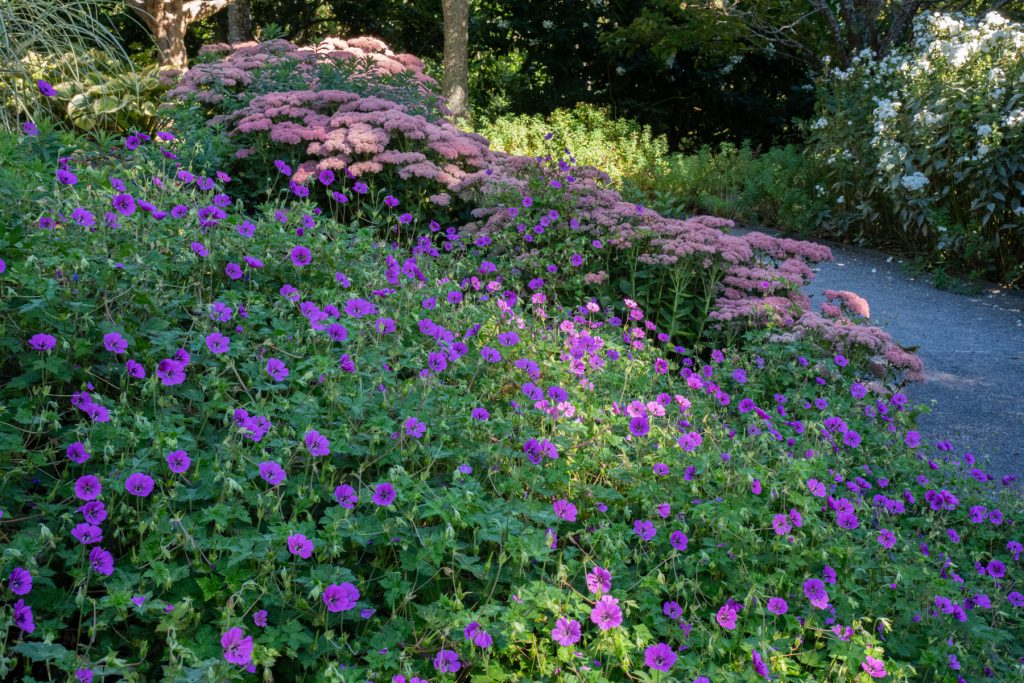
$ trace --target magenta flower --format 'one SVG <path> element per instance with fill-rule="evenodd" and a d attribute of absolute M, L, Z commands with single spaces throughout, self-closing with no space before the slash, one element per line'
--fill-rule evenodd
<path fill-rule="evenodd" d="M 752 661 L 756 673 L 766 679 L 770 679 L 770 673 L 767 665 L 760 654 L 757 650 L 752 650 Z"/>
<path fill-rule="evenodd" d="M 56 172 L 56 178 L 59 183 L 70 186 L 77 184 L 79 178 L 72 172 L 63 168 L 59 168 Z"/>
<path fill-rule="evenodd" d="M 248 665 L 251 659 L 253 647 L 253 642 L 251 637 L 245 636 L 243 630 L 239 627 L 234 627 L 222 634 L 221 643 L 225 659 L 230 663 L 242 666 Z"/>
<path fill-rule="evenodd" d="M 308 430 L 305 435 L 305 445 L 312 456 L 316 457 L 325 456 L 330 454 L 330 441 L 316 430 Z"/>
<path fill-rule="evenodd" d="M 82 544 L 88 545 L 102 541 L 102 529 L 91 524 L 86 523 L 82 523 L 75 526 L 71 531 L 72 536 Z"/>
<path fill-rule="evenodd" d="M 173 450 L 165 457 L 168 465 L 172 472 L 177 474 L 181 474 L 187 471 L 190 467 L 191 461 L 186 451 L 182 450 Z"/>
<path fill-rule="evenodd" d="M 632 418 L 629 423 L 629 430 L 632 435 L 638 437 L 646 436 L 650 429 L 650 425 L 646 416 L 642 415 L 637 416 Z"/>
<path fill-rule="evenodd" d="M 649 541 L 653 539 L 657 532 L 657 530 L 652 521 L 648 520 L 635 520 L 634 522 L 633 529 L 634 533 L 640 536 L 642 540 Z"/>
<path fill-rule="evenodd" d="M 125 368 L 129 376 L 138 379 L 144 379 L 146 375 L 144 367 L 138 361 L 131 359 L 125 362 Z"/>
<path fill-rule="evenodd" d="M 314 543 L 302 534 L 295 534 L 289 536 L 287 540 L 287 545 L 290 553 L 305 559 L 309 559 L 314 549 Z"/>
<path fill-rule="evenodd" d="M 829 606 L 829 598 L 823 581 L 819 579 L 809 579 L 804 582 L 803 588 L 806 596 L 812 605 L 820 609 L 827 609 Z"/>
<path fill-rule="evenodd" d="M 596 594 L 605 593 L 609 591 L 611 587 L 611 574 L 607 569 L 595 565 L 594 569 L 587 573 L 585 579 L 589 591 Z"/>
<path fill-rule="evenodd" d="M 24 132 L 26 136 L 33 137 L 38 136 L 40 131 L 36 125 L 31 121 L 25 121 L 22 127 Z"/>
<path fill-rule="evenodd" d="M 433 662 L 434 668 L 440 673 L 455 673 L 461 669 L 461 664 L 458 655 L 454 650 L 442 649 L 436 655 Z"/>
<path fill-rule="evenodd" d="M 603 632 L 619 626 L 622 622 L 622 615 L 621 610 L 618 605 L 618 600 L 609 595 L 605 595 L 598 599 L 594 607 L 591 612 L 590 618 L 593 623 L 599 627 Z"/>
<path fill-rule="evenodd" d="M 654 670 L 665 672 L 670 670 L 677 660 L 677 656 L 672 647 L 664 643 L 658 643 L 645 649 L 645 662 L 646 666 Z"/>
<path fill-rule="evenodd" d="M 52 97 L 56 95 L 56 91 L 50 83 L 44 80 L 37 80 L 37 86 L 41 94 L 47 97 Z"/>
<path fill-rule="evenodd" d="M 109 552 L 96 545 L 90 552 L 89 557 L 90 568 L 97 573 L 106 576 L 110 576 L 114 570 L 113 556 Z"/>
<path fill-rule="evenodd" d="M 126 491 L 130 494 L 139 497 L 148 497 L 154 488 L 154 480 L 149 476 L 143 473 L 133 473 L 126 479 L 125 486 Z"/>
<path fill-rule="evenodd" d="M 89 501 L 94 500 L 100 496 L 102 489 L 101 481 L 95 475 L 85 475 L 76 480 L 74 488 L 76 497 L 84 501 Z"/>
<path fill-rule="evenodd" d="M 34 616 L 31 607 L 25 603 L 23 599 L 19 599 L 14 605 L 13 610 L 13 620 L 15 625 L 22 631 L 26 633 L 32 633 L 35 629 Z"/>
<path fill-rule="evenodd" d="M 890 550 L 896 542 L 896 537 L 890 530 L 882 528 L 877 538 L 878 542 L 885 548 Z"/>
<path fill-rule="evenodd" d="M 291 249 L 289 256 L 294 266 L 299 267 L 303 267 L 309 265 L 311 262 L 311 253 L 308 247 L 301 245 L 296 245 Z"/>
<path fill-rule="evenodd" d="M 779 615 L 785 614 L 788 610 L 788 604 L 784 599 L 777 597 L 773 597 L 768 600 L 767 607 L 768 611 L 774 614 Z"/>
<path fill-rule="evenodd" d="M 217 331 L 206 336 L 205 341 L 207 346 L 211 353 L 218 354 L 227 353 L 230 349 L 230 338 Z"/>
<path fill-rule="evenodd" d="M 53 348 L 56 344 L 56 338 L 51 335 L 43 333 L 39 333 L 32 336 L 28 341 L 28 345 L 33 349 L 39 351 L 47 351 Z"/>
<path fill-rule="evenodd" d="M 130 216 L 136 211 L 136 204 L 134 198 L 129 194 L 117 194 L 111 199 L 111 203 L 114 209 L 124 216 Z"/>
<path fill-rule="evenodd" d="M 788 516 L 784 514 L 777 514 L 773 516 L 772 526 L 775 532 L 778 536 L 783 536 L 789 533 L 792 529 Z"/>
<path fill-rule="evenodd" d="M 77 440 L 69 445 L 66 450 L 66 455 L 69 460 L 78 464 L 82 464 L 91 458 L 91 454 L 86 449 L 84 444 Z"/>
<path fill-rule="evenodd" d="M 104 348 L 108 351 L 115 354 L 121 354 L 125 353 L 128 347 L 128 342 L 121 334 L 114 332 L 112 333 L 105 334 L 103 338 Z"/>
<path fill-rule="evenodd" d="M 91 524 L 97 525 L 103 522 L 107 517 L 107 512 L 104 504 L 100 501 L 91 501 L 77 508 L 77 511 L 82 513 L 86 521 Z"/>
<path fill-rule="evenodd" d="M 171 386 L 180 384 L 184 382 L 186 377 L 185 370 L 185 364 L 179 361 L 172 359 L 164 359 L 158 363 L 156 371 L 157 376 L 164 386 Z"/>
<path fill-rule="evenodd" d="M 355 489 L 347 484 L 342 484 L 335 488 L 334 495 L 336 501 L 344 508 L 349 509 L 353 509 L 358 500 Z"/>
<path fill-rule="evenodd" d="M 670 535 L 670 543 L 673 548 L 681 552 L 686 550 L 688 546 L 688 538 L 686 534 L 679 530 L 675 530 Z"/>
<path fill-rule="evenodd" d="M 286 480 L 286 473 L 280 464 L 274 461 L 268 461 L 266 462 L 261 462 L 258 468 L 260 477 L 272 486 L 277 486 Z"/>
<path fill-rule="evenodd" d="M 348 611 L 354 608 L 360 596 L 358 589 L 352 583 L 346 582 L 339 585 L 333 584 L 329 585 L 324 591 L 322 598 L 329 611 L 335 613 L 337 612 Z"/>
<path fill-rule="evenodd" d="M 404 421 L 403 426 L 405 432 L 409 437 L 418 438 L 422 437 L 426 429 L 426 425 L 417 418 L 415 417 L 409 417 Z"/>
<path fill-rule="evenodd" d="M 873 678 L 884 678 L 887 674 L 885 668 L 884 661 L 867 655 L 861 666 L 864 671 Z"/>
<path fill-rule="evenodd" d="M 581 640 L 581 625 L 576 619 L 559 618 L 551 632 L 552 639 L 561 646 L 568 647 L 573 645 Z"/>
<path fill-rule="evenodd" d="M 284 362 L 276 358 L 269 358 L 265 367 L 266 371 L 274 380 L 279 382 L 285 380 L 289 375 L 289 371 Z"/>
<path fill-rule="evenodd" d="M 716 621 L 721 627 L 730 630 L 735 630 L 738 615 L 737 611 L 731 602 L 720 607 L 716 614 Z"/>
<path fill-rule="evenodd" d="M 552 504 L 554 512 L 560 519 L 570 522 L 575 522 L 577 519 L 577 507 L 566 499 L 558 499 Z"/>
<path fill-rule="evenodd" d="M 257 610 L 253 615 L 253 621 L 256 626 L 263 628 L 267 626 L 268 620 L 268 612 L 265 610 Z"/>
<path fill-rule="evenodd" d="M 232 280 L 238 280 L 244 275 L 241 267 L 238 263 L 230 262 L 225 267 L 225 274 Z"/>
<path fill-rule="evenodd" d="M 379 506 L 384 507 L 390 506 L 396 497 L 396 490 L 392 484 L 386 482 L 377 485 L 374 490 L 374 494 L 372 498 L 373 503 Z"/>
<path fill-rule="evenodd" d="M 33 579 L 31 573 L 27 570 L 21 567 L 15 567 L 11 572 L 9 576 L 9 590 L 16 595 L 26 595 L 32 590 L 33 584 Z"/>

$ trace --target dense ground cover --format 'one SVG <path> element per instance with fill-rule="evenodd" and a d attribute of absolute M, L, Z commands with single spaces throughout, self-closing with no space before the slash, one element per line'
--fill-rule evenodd
<path fill-rule="evenodd" d="M 1002 497 L 972 455 L 920 441 L 907 400 L 867 373 L 867 361 L 889 354 L 890 371 L 915 371 L 913 360 L 864 324 L 857 297 L 843 291 L 817 315 L 796 292 L 817 252 L 791 241 L 723 236 L 720 219 L 672 221 L 622 200 L 599 173 L 562 161 L 501 156 L 443 122 L 415 62 L 354 40 L 328 57 L 282 44 L 233 53 L 185 74 L 177 135 L 130 136 L 115 150 L 96 150 L 47 128 L 0 138 L 6 159 L 0 259 L 2 372 L 0 531 L 4 575 L 2 675 L 22 680 L 245 680 L 259 674 L 281 680 L 807 680 L 955 680 L 1022 676 L 1019 503 Z M 189 127 L 216 116 L 220 128 Z"/>

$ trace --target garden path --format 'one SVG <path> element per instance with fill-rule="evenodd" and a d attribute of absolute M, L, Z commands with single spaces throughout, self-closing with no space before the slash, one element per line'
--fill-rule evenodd
<path fill-rule="evenodd" d="M 910 385 L 905 392 L 913 402 L 931 405 L 932 411 L 919 420 L 922 435 L 932 440 L 949 439 L 957 453 L 968 451 L 991 464 L 985 469 L 994 476 L 1017 475 L 1019 484 L 1024 478 L 1024 293 L 983 282 L 978 293 L 964 294 L 936 289 L 924 276 L 908 273 L 900 259 L 878 251 L 842 245 L 824 240 L 814 240 L 831 248 L 835 261 L 815 266 L 816 278 L 805 290 L 817 307 L 824 289 L 841 289 L 855 292 L 869 301 L 872 323 L 885 329 L 904 347 L 920 346 L 918 353 L 925 366 L 926 381 Z M 740 235 L 754 229 L 737 227 L 729 232 Z M 773 234 L 780 234 L 760 227 L 756 230 Z"/>

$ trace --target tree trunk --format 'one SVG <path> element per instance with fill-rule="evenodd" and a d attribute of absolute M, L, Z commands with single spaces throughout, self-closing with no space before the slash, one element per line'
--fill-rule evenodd
<path fill-rule="evenodd" d="M 469 0 L 442 0 L 444 28 L 444 73 L 442 89 L 448 107 L 454 116 L 459 118 L 468 116 L 468 34 Z"/>
<path fill-rule="evenodd" d="M 233 43 L 249 41 L 253 39 L 252 22 L 250 4 L 250 0 L 235 0 L 227 9 L 227 18 L 228 24 L 227 37 L 228 43 Z"/>
<path fill-rule="evenodd" d="M 147 5 L 152 7 L 156 10 L 153 14 L 153 29 L 160 57 L 161 66 L 179 69 L 188 69 L 188 59 L 185 47 L 185 34 L 187 27 L 182 6 L 182 0 L 148 0 Z"/>
<path fill-rule="evenodd" d="M 188 66 L 188 59 L 185 47 L 185 36 L 188 26 L 192 23 L 202 20 L 231 5 L 238 0 L 126 0 L 128 6 L 138 14 L 153 33 L 158 48 L 160 66 L 185 70 Z"/>

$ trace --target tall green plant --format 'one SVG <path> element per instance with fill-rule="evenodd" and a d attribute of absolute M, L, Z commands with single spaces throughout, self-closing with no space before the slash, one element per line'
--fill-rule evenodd
<path fill-rule="evenodd" d="M 118 4 L 110 0 L 0 0 L 0 126 L 7 130 L 13 130 L 21 119 L 33 119 L 55 105 L 44 103 L 36 89 L 36 80 L 43 77 L 43 70 L 57 83 L 66 82 L 96 81 L 104 74 L 131 68 L 129 56 L 103 18 L 103 10 Z M 90 51 L 98 51 L 101 59 L 90 56 Z"/>

